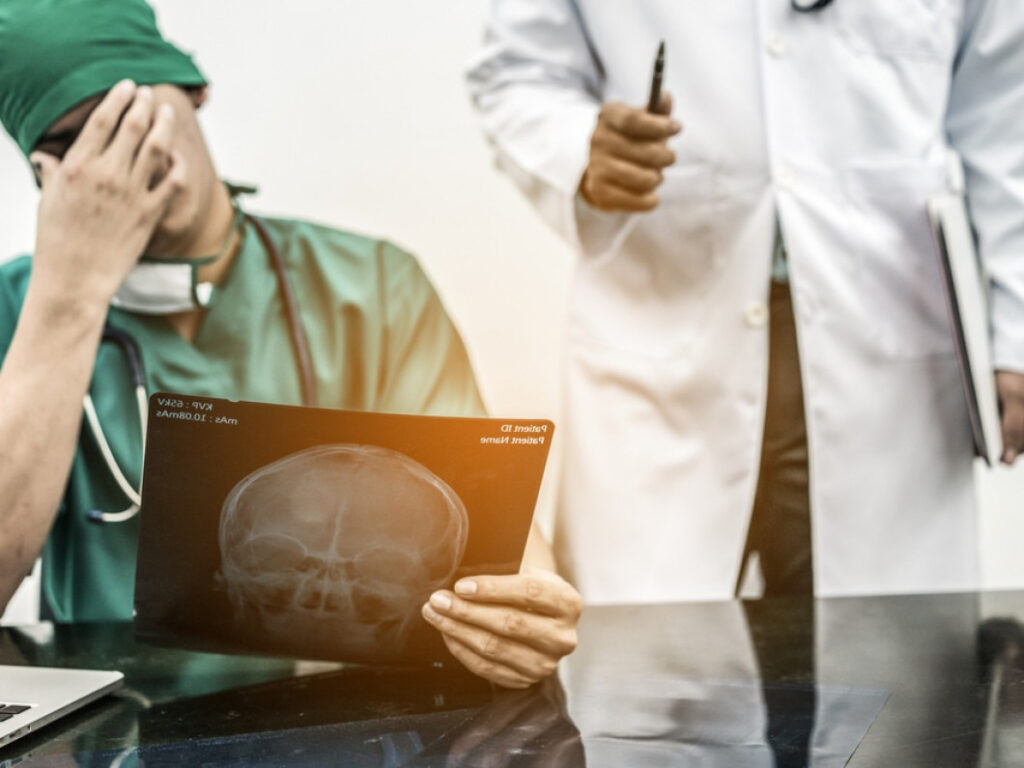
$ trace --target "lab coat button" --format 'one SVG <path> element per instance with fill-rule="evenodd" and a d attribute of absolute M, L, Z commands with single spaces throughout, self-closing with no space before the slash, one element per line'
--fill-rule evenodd
<path fill-rule="evenodd" d="M 766 49 L 771 56 L 777 58 L 782 58 L 788 53 L 788 46 L 784 37 L 778 33 L 773 33 L 768 39 L 766 43 Z"/>
<path fill-rule="evenodd" d="M 747 325 L 753 328 L 760 328 L 765 326 L 768 321 L 768 307 L 762 302 L 755 302 L 748 306 L 745 311 L 744 315 Z"/>

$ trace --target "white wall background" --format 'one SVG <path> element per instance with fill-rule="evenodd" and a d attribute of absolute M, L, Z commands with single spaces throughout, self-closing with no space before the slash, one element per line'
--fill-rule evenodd
<path fill-rule="evenodd" d="M 515 189 L 494 170 L 462 85 L 462 70 L 478 42 L 487 0 L 447 0 L 442 4 L 389 0 L 301 0 L 285 5 L 264 0 L 153 0 L 166 35 L 193 53 L 214 87 L 201 117 L 222 175 L 259 184 L 262 193 L 248 204 L 255 211 L 307 218 L 392 239 L 418 255 L 440 291 L 466 339 L 492 413 L 501 415 L 558 419 L 558 372 L 565 299 L 574 256 L 539 221 Z M 982 474 L 980 488 L 986 583 L 991 586 L 1024 585 L 1024 559 L 1017 554 L 1024 537 L 1024 469 Z M 0 137 L 0 259 L 32 250 L 36 195 L 25 163 L 6 136 Z M 553 488 L 549 481 L 542 496 L 550 506 Z"/>

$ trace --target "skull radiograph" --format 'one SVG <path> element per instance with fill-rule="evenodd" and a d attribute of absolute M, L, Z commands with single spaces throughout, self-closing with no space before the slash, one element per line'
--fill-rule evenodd
<path fill-rule="evenodd" d="M 432 471 L 399 452 L 375 446 L 341 444 L 314 447 L 282 458 L 249 474 L 234 487 L 222 506 L 219 534 L 221 574 L 238 623 L 253 626 L 281 648 L 316 649 L 317 654 L 370 658 L 404 652 L 419 616 L 419 608 L 433 590 L 448 585 L 461 562 L 468 536 L 468 516 L 460 497 Z"/>

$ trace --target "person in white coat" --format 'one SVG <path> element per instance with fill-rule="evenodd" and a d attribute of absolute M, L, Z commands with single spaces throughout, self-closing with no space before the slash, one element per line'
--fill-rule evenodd
<path fill-rule="evenodd" d="M 973 224 L 991 279 L 992 344 L 1002 407 L 1005 463 L 1024 451 L 1024 120 L 1024 9 L 1018 0 L 751 0 L 742 3 L 681 0 L 491 0 L 483 46 L 468 72 L 469 89 L 501 168 L 518 183 L 543 216 L 579 249 L 567 334 L 565 463 L 556 536 L 560 558 L 588 603 L 730 598 L 749 551 L 782 547 L 769 579 L 809 593 L 823 595 L 965 590 L 980 586 L 971 439 L 941 278 L 925 210 L 930 197 L 946 189 L 950 151 L 962 157 Z M 658 115 L 633 106 L 646 102 L 654 54 L 662 38 L 667 43 L 666 90 Z M 797 559 L 803 576 L 780 572 Z"/>

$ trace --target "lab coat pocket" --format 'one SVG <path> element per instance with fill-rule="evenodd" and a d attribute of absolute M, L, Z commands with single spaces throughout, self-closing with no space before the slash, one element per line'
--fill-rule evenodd
<path fill-rule="evenodd" d="M 845 180 L 847 195 L 851 203 L 851 234 L 857 249 L 857 286 L 860 303 L 860 321 L 864 324 L 869 341 L 883 357 L 908 359 L 953 354 L 952 336 L 939 257 L 936 252 L 927 211 L 927 201 L 946 187 L 946 168 L 914 161 L 898 162 L 856 164 L 848 167 Z"/>
<path fill-rule="evenodd" d="M 652 212 L 633 216 L 617 247 L 598 257 L 584 260 L 576 275 L 569 321 L 570 340 L 596 350 L 640 358 L 668 358 L 685 349 L 701 328 L 714 275 L 714 176 L 710 166 L 696 165 L 668 169 L 659 191 L 660 205 Z"/>
<path fill-rule="evenodd" d="M 956 10 L 960 0 L 840 0 L 825 10 L 831 12 L 834 25 L 840 38 L 859 54 L 894 59 L 942 60 L 951 58 L 955 50 L 959 15 Z"/>

